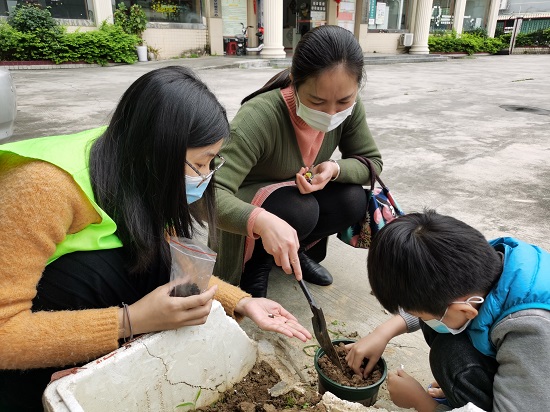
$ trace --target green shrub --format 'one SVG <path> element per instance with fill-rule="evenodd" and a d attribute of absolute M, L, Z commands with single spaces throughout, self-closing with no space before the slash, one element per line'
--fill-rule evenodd
<path fill-rule="evenodd" d="M 500 39 L 488 38 L 483 31 L 477 31 L 473 33 L 464 33 L 459 37 L 454 30 L 440 35 L 431 35 L 428 39 L 428 44 L 430 52 L 449 53 L 466 53 L 470 55 L 481 52 L 495 54 L 505 46 Z"/>
<path fill-rule="evenodd" d="M 502 39 L 496 38 L 485 38 L 484 41 L 483 48 L 484 52 L 488 53 L 495 54 L 504 49 L 507 49 L 508 45 L 500 40 Z"/>
<path fill-rule="evenodd" d="M 113 14 L 114 24 L 122 28 L 126 33 L 137 36 L 141 45 L 143 43 L 141 34 L 146 30 L 147 18 L 145 13 L 140 5 L 136 4 L 132 5 L 129 10 L 124 3 L 119 3 L 116 10 Z"/>
<path fill-rule="evenodd" d="M 483 38 L 487 38 L 488 37 L 486 29 L 484 28 L 479 27 L 472 30 L 466 31 L 463 32 L 466 34 L 471 35 Z"/>
<path fill-rule="evenodd" d="M 25 3 L 16 7 L 12 15 L 10 15 L 7 21 L 10 26 L 19 31 L 25 33 L 33 32 L 39 30 L 57 30 L 58 25 L 48 9 L 49 8 L 43 9 L 38 5 L 29 3 Z"/>
<path fill-rule="evenodd" d="M 550 47 L 550 28 L 546 29 L 543 29 L 533 32 L 527 34 L 523 33 L 517 33 L 515 45 L 517 47 Z M 506 45 L 510 45 L 511 34 L 504 34 L 498 37 L 499 40 Z"/>
<path fill-rule="evenodd" d="M 137 36 L 127 34 L 119 27 L 107 23 L 103 23 L 99 30 L 79 33 L 75 32 L 68 39 L 74 50 L 78 52 L 81 60 L 91 63 L 98 63 L 104 65 L 110 61 L 124 63 L 136 63 L 137 57 L 135 46 L 138 41 Z"/>
<path fill-rule="evenodd" d="M 0 60 L 16 61 L 21 60 L 51 60 L 57 64 L 65 62 L 84 62 L 104 65 L 109 62 L 128 63 L 135 63 L 137 59 L 135 48 L 137 41 L 136 36 L 127 34 L 119 27 L 104 22 L 98 30 L 82 32 L 67 33 L 63 31 L 59 36 L 49 37 L 38 31 L 27 33 L 19 32 L 9 25 L 0 23 Z"/>
<path fill-rule="evenodd" d="M 527 34 L 519 33 L 516 38 L 516 46 L 525 47 L 523 46 L 546 47 L 550 46 L 550 29 L 542 29 Z"/>

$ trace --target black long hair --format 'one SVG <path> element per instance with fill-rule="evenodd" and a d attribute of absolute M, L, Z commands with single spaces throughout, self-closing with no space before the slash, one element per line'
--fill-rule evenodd
<path fill-rule="evenodd" d="M 263 87 L 244 98 L 241 105 L 258 95 L 274 89 L 287 87 L 292 83 L 296 90 L 309 78 L 315 78 L 325 71 L 342 64 L 348 72 L 357 78 L 358 85 L 362 84 L 364 73 L 364 59 L 363 52 L 358 42 L 350 31 L 341 27 L 332 25 L 323 25 L 308 31 L 297 44 L 290 69 L 286 69 L 271 78 Z M 288 75 L 292 74 L 292 81 Z"/>
<path fill-rule="evenodd" d="M 149 72 L 136 80 L 123 95 L 104 134 L 93 144 L 90 154 L 90 173 L 94 194 L 99 205 L 117 224 L 117 235 L 130 255 L 129 273 L 144 273 L 155 264 L 170 266 L 170 252 L 165 238 L 167 231 L 176 236 L 192 237 L 194 220 L 203 227 L 205 220 L 213 229 L 214 213 L 214 181 L 210 182 L 201 201 L 191 205 L 187 203 L 185 179 L 185 164 L 187 148 L 197 148 L 211 145 L 229 136 L 229 126 L 225 110 L 210 90 L 190 69 L 179 66 L 170 66 Z"/>

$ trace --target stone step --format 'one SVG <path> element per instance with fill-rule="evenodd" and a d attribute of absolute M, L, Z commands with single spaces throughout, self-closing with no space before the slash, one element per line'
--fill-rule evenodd
<path fill-rule="evenodd" d="M 417 55 L 399 54 L 401 55 L 383 56 L 375 56 L 364 57 L 364 62 L 366 65 L 387 64 L 409 63 L 430 62 L 441 62 L 446 61 L 450 58 L 446 56 L 436 55 Z"/>

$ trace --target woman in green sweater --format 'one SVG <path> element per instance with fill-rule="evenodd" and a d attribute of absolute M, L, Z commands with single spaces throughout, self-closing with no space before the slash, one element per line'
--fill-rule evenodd
<path fill-rule="evenodd" d="M 276 75 L 262 88 L 244 99 L 243 104 L 231 124 L 231 140 L 221 151 L 222 156 L 233 161 L 218 172 L 216 188 L 219 233 L 217 270 L 225 279 L 257 297 L 266 297 L 269 273 L 274 263 L 289 274 L 295 272 L 296 278 L 320 285 L 329 285 L 333 281 L 331 274 L 318 263 L 326 255 L 326 238 L 364 217 L 367 199 L 361 186 L 369 181 L 369 172 L 357 159 L 346 159 L 354 154 L 371 158 L 379 174 L 382 168 L 381 156 L 367 125 L 364 107 L 358 95 L 363 79 L 363 53 L 352 33 L 337 26 L 320 26 L 304 35 L 295 50 L 291 68 Z M 330 159 L 337 148 L 341 153 L 342 160 Z"/>

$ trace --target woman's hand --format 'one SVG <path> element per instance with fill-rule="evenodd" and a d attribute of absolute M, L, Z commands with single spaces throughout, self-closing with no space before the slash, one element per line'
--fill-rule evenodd
<path fill-rule="evenodd" d="M 272 213 L 265 211 L 258 214 L 255 220 L 253 231 L 261 237 L 264 249 L 273 256 L 276 264 L 282 268 L 285 273 L 289 274 L 294 273 L 297 280 L 302 280 L 302 273 L 298 256 L 298 250 L 300 245 L 296 230 L 285 221 Z"/>
<path fill-rule="evenodd" d="M 413 408 L 420 412 L 432 412 L 437 408 L 438 404 L 424 389 L 418 381 L 403 371 L 403 369 L 398 369 L 396 372 L 392 371 L 388 373 L 388 389 L 392 402 L 398 406 L 404 408 Z"/>
<path fill-rule="evenodd" d="M 286 310 L 277 302 L 264 298 L 254 298 L 248 297 L 240 300 L 234 310 L 244 316 L 248 317 L 258 325 L 263 330 L 277 332 L 289 337 L 295 337 L 305 342 L 313 336 L 304 328 L 291 313 Z"/>
<path fill-rule="evenodd" d="M 347 363 L 353 370 L 356 374 L 366 377 L 371 373 L 384 351 L 388 343 L 387 339 L 375 330 L 375 331 L 356 342 L 345 346 L 348 351 L 346 358 Z M 365 358 L 368 358 L 368 362 L 364 369 L 360 367 Z"/>
<path fill-rule="evenodd" d="M 338 174 L 338 166 L 333 162 L 329 161 L 325 161 L 311 168 L 307 167 L 302 167 L 296 175 L 296 184 L 301 194 L 306 194 L 321 190 Z M 308 183 L 305 174 L 309 172 L 313 173 L 311 179 Z"/>
<path fill-rule="evenodd" d="M 184 326 L 190 326 L 204 324 L 210 312 L 213 298 L 218 286 L 212 286 L 203 293 L 186 297 L 174 297 L 169 295 L 172 285 L 167 284 L 157 288 L 133 304 L 128 307 L 129 311 L 133 334 L 139 334 L 159 331 L 176 329 Z M 126 335 L 129 336 L 129 330 L 127 326 Z M 119 325 L 123 326 L 121 320 Z"/>

